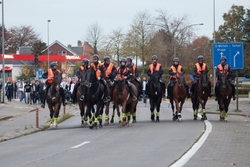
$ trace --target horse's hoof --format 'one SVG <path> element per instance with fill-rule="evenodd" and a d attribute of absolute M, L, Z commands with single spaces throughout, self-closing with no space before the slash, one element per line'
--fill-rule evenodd
<path fill-rule="evenodd" d="M 108 126 L 109 124 L 110 123 L 106 122 L 105 121 L 104 126 Z"/>
<path fill-rule="evenodd" d="M 182 122 L 182 118 L 178 118 L 178 121 L 181 122 Z"/>
<path fill-rule="evenodd" d="M 194 115 L 194 120 L 197 120 L 197 115 Z"/>
<path fill-rule="evenodd" d="M 136 123 L 136 120 L 133 120 L 133 123 Z"/>
<path fill-rule="evenodd" d="M 103 125 L 99 124 L 99 128 L 103 128 Z"/>
<path fill-rule="evenodd" d="M 111 118 L 110 123 L 114 123 L 114 119 L 112 119 Z"/>
<path fill-rule="evenodd" d="M 131 127 L 132 125 L 132 123 L 129 123 L 128 126 Z"/>

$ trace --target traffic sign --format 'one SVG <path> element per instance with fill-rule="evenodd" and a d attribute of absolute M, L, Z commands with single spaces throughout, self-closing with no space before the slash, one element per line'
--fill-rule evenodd
<path fill-rule="evenodd" d="M 42 69 L 40 68 L 38 68 L 38 79 L 39 81 L 42 80 Z"/>
<path fill-rule="evenodd" d="M 220 64 L 220 60 L 221 56 L 225 56 L 227 60 L 226 62 L 231 68 L 232 69 L 243 69 L 244 67 L 244 58 L 243 43 L 241 42 L 235 42 L 231 43 L 214 43 L 213 46 L 213 65 L 215 69 L 216 67 L 216 66 Z"/>

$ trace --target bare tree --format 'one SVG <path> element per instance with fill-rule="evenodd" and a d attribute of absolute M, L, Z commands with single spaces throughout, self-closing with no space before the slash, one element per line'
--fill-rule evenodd
<path fill-rule="evenodd" d="M 23 26 L 18 27 L 14 27 L 10 28 L 8 32 L 9 32 L 9 38 L 7 42 L 8 44 L 8 52 L 11 53 L 16 53 L 20 46 L 31 46 L 35 43 L 40 40 L 39 38 L 39 34 L 36 33 L 31 26 L 21 25 Z"/>
<path fill-rule="evenodd" d="M 103 30 L 98 23 L 97 21 L 96 23 L 92 23 L 88 28 L 87 33 L 87 38 L 86 38 L 88 42 L 94 49 L 94 54 L 98 54 L 98 48 L 101 47 L 102 43 L 104 39 Z"/>
<path fill-rule="evenodd" d="M 142 60 L 143 72 L 142 70 L 143 75 L 145 72 L 144 68 L 145 60 L 146 53 L 148 52 L 148 46 L 150 39 L 150 28 L 148 25 L 152 22 L 151 20 L 151 16 L 148 11 L 140 11 L 142 12 L 138 12 L 134 19 L 130 29 L 128 33 L 124 44 L 126 44 L 126 50 L 127 50 L 129 54 L 136 57 L 136 61 L 138 57 Z"/>
<path fill-rule="evenodd" d="M 108 55 L 112 55 L 112 59 L 113 58 L 117 60 L 117 65 L 119 65 L 120 56 L 124 53 L 123 49 L 124 51 L 123 45 L 125 38 L 125 34 L 122 33 L 122 28 L 118 28 L 117 30 L 113 30 L 109 36 L 108 37 L 104 47 L 105 49 L 105 54 Z"/>

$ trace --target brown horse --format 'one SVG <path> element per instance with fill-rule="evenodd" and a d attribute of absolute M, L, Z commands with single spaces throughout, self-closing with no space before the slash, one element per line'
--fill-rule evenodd
<path fill-rule="evenodd" d="M 219 94 L 218 101 L 220 112 L 220 120 L 223 121 L 227 122 L 228 113 L 228 109 L 232 96 L 232 87 L 228 80 L 227 82 L 227 77 L 224 72 L 219 75 L 220 84 L 219 85 Z"/>
<path fill-rule="evenodd" d="M 50 120 L 51 124 L 50 127 L 57 127 L 58 118 L 60 109 L 61 108 L 62 96 L 60 90 L 60 84 L 62 80 L 62 73 L 56 71 L 54 75 L 53 81 L 51 85 L 48 89 L 48 91 L 46 97 L 46 101 L 48 105 L 48 107 L 50 111 Z"/>
<path fill-rule="evenodd" d="M 201 73 L 201 74 L 198 80 L 196 87 L 194 91 L 194 95 L 191 100 L 192 100 L 192 105 L 194 113 L 194 120 L 197 120 L 197 116 L 200 103 L 202 107 L 202 116 L 201 120 L 207 120 L 207 118 L 205 110 L 205 106 L 209 96 L 210 96 L 211 92 L 211 85 L 208 76 L 208 70 L 206 71 L 202 70 Z"/>
<path fill-rule="evenodd" d="M 184 82 L 185 84 L 184 72 L 177 72 L 176 75 L 177 80 L 173 87 L 173 95 L 174 96 L 170 97 L 170 101 L 173 114 L 173 119 L 174 121 L 178 119 L 178 121 L 182 121 L 181 113 L 183 104 L 184 104 L 185 100 L 187 96 L 187 92 Z M 175 102 L 176 111 L 174 114 L 174 103 Z"/>
<path fill-rule="evenodd" d="M 109 111 L 110 101 L 109 101 L 104 104 L 105 106 L 105 116 L 106 114 L 105 119 L 105 124 L 103 125 L 108 125 L 109 123 Z M 108 94 L 110 94 L 112 85 L 112 81 L 109 79 L 106 80 L 107 86 L 107 90 Z M 112 124 L 113 122 L 113 117 L 112 117 L 111 122 Z M 114 116 L 114 109 L 113 111 L 113 115 L 111 115 Z"/>
<path fill-rule="evenodd" d="M 129 123 L 128 125 L 131 126 L 132 126 L 133 120 L 133 115 L 138 102 L 138 100 L 134 101 L 132 101 L 132 98 L 129 92 L 129 88 L 126 80 L 122 80 L 119 76 L 115 79 L 113 91 L 112 98 L 114 102 L 114 107 L 115 107 L 117 111 L 118 119 L 119 124 L 118 125 L 119 127 L 127 125 L 127 124 L 126 119 L 127 113 L 130 113 Z M 137 96 L 138 94 L 138 92 L 135 85 L 131 83 L 132 89 L 134 89 L 134 95 Z M 122 120 L 121 122 L 119 106 L 120 104 L 122 107 Z"/>

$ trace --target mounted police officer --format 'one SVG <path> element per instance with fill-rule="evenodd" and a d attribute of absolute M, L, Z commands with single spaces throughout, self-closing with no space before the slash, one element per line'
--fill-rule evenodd
<path fill-rule="evenodd" d="M 116 76 L 118 75 L 124 80 L 125 80 L 128 85 L 130 94 L 132 98 L 133 101 L 136 101 L 137 99 L 138 98 L 134 95 L 134 91 L 133 89 L 130 81 L 131 73 L 130 69 L 126 67 L 126 62 L 127 62 L 125 58 L 122 58 L 120 61 L 120 66 L 116 68 Z M 113 91 L 113 86 L 111 92 L 112 93 Z"/>
<path fill-rule="evenodd" d="M 180 61 L 178 57 L 175 57 L 173 60 L 173 64 L 170 68 L 169 71 L 170 77 L 171 75 L 170 80 L 170 82 L 169 82 L 167 90 L 168 92 L 167 98 L 169 99 L 172 95 L 173 93 L 173 89 L 175 82 L 176 84 L 177 78 L 176 76 L 177 72 L 184 72 L 184 70 L 180 64 L 179 65 Z M 184 79 L 184 84 L 186 88 L 187 92 L 187 97 L 190 97 L 189 92 L 189 88 Z"/>
<path fill-rule="evenodd" d="M 149 68 L 147 72 L 147 75 L 150 76 L 150 78 L 147 84 L 146 89 L 147 89 L 148 86 L 151 81 L 151 74 L 152 76 L 153 72 L 158 72 L 160 76 L 160 84 L 162 85 L 163 89 L 163 97 L 165 96 L 165 92 L 166 86 L 164 82 L 163 82 L 161 77 L 163 73 L 162 65 L 161 64 L 156 61 L 158 61 L 158 57 L 155 55 L 154 54 L 151 58 L 152 60 L 152 64 L 149 65 Z M 147 93 L 148 95 L 148 93 L 146 90 Z"/>
<path fill-rule="evenodd" d="M 198 80 L 201 74 L 200 70 L 201 71 L 208 71 L 207 65 L 204 62 L 204 57 L 201 55 L 199 55 L 197 59 L 198 59 L 198 61 L 195 65 L 194 68 L 194 72 L 193 77 L 194 75 L 194 81 L 192 83 L 191 90 L 190 88 L 191 96 L 195 95 L 194 94 L 195 88 L 197 85 Z M 211 89 L 211 83 L 208 77 L 208 84 L 210 85 L 208 85 Z M 212 96 L 210 93 L 210 97 Z"/>
<path fill-rule="evenodd" d="M 231 78 L 232 72 L 231 67 L 227 64 L 226 63 L 226 58 L 225 56 L 221 56 L 221 59 L 220 57 L 221 64 L 218 65 L 216 69 L 216 74 L 217 80 L 215 88 L 215 94 L 216 96 L 215 101 L 218 101 L 219 94 L 219 90 L 218 92 L 220 82 L 221 82 L 219 78 L 220 73 L 225 73 L 227 78 L 227 81 L 231 84 L 232 88 L 232 92 L 233 100 L 237 99 L 235 97 L 235 87 L 233 83 L 232 82 Z"/>
<path fill-rule="evenodd" d="M 142 88 L 142 86 L 138 79 L 137 79 L 139 76 L 139 74 L 136 66 L 133 62 L 132 64 L 132 58 L 130 57 L 127 58 L 126 67 L 129 68 L 131 72 L 130 75 L 132 75 L 139 89 L 139 92 L 141 92 Z"/>
<path fill-rule="evenodd" d="M 44 108 L 45 108 L 45 102 L 47 94 L 47 92 L 49 88 L 53 82 L 54 74 L 57 70 L 58 73 L 61 73 L 61 71 L 57 69 L 58 65 L 57 62 L 51 62 L 50 67 L 47 71 L 48 72 L 43 73 L 42 78 L 47 79 L 46 84 L 45 94 L 43 99 L 41 107 Z M 62 97 L 63 106 L 65 106 L 65 96 L 64 91 L 62 87 L 60 87 L 60 90 L 59 90 Z M 55 97 L 52 97 L 52 99 L 55 99 Z"/>
<path fill-rule="evenodd" d="M 78 81 L 74 87 L 73 93 L 71 97 L 72 99 L 72 103 L 75 103 L 76 101 L 76 95 L 78 88 L 80 85 L 80 84 L 82 77 L 81 75 L 83 71 L 88 69 L 89 67 L 89 60 L 86 58 L 85 57 L 82 61 L 82 64 L 79 68 L 76 74 L 77 78 L 78 76 Z M 85 96 L 83 95 L 85 94 L 81 95 L 80 100 L 83 101 Z M 84 93 L 86 92 L 85 90 Z"/>
<path fill-rule="evenodd" d="M 92 58 L 93 62 L 90 66 L 90 68 L 94 69 L 95 73 L 96 71 L 96 76 L 97 78 L 104 87 L 104 97 L 103 101 L 106 102 L 110 101 L 111 99 L 111 98 L 109 95 L 108 97 L 107 84 L 106 82 L 102 76 L 102 73 L 106 73 L 102 70 L 104 69 L 100 67 L 103 65 L 99 62 L 99 56 L 96 54 L 94 54 Z"/>

